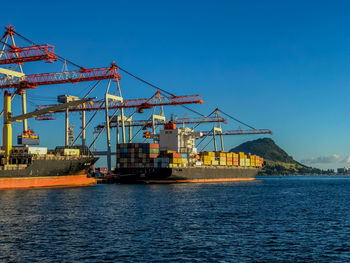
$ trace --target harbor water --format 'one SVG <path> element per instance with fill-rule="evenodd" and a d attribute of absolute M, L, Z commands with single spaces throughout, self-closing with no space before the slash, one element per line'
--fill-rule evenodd
<path fill-rule="evenodd" d="M 296 177 L 264 177 L 254 182 L 201 184 L 141 185 L 98 185 L 94 187 L 55 189 L 8 190 L 0 191 L 0 262 L 175 262 L 335 262 L 348 262 L 350 258 L 350 177 L 310 176 Z"/>

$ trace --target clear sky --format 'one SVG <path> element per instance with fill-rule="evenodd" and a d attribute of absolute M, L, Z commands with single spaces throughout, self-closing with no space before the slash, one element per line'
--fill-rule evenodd
<path fill-rule="evenodd" d="M 38 43 L 47 43 L 55 45 L 58 54 L 86 67 L 106 67 L 113 61 L 133 73 L 175 94 L 202 94 L 205 105 L 192 107 L 206 114 L 218 107 L 257 128 L 268 128 L 274 132 L 273 140 L 295 158 L 316 167 L 327 168 L 350 166 L 345 162 L 350 153 L 349 131 L 350 127 L 350 73 L 350 19 L 348 12 L 350 5 L 347 1 L 101 1 L 4 1 L 1 6 L 0 25 L 13 24 L 19 33 Z M 52 86 L 42 87 L 28 92 L 31 103 L 53 103 L 56 95 L 60 93 L 81 94 L 93 84 L 82 83 L 78 85 Z M 40 122 L 32 120 L 30 124 L 41 136 L 42 144 L 50 146 L 64 143 L 64 118 L 60 115 L 55 122 Z M 122 74 L 122 90 L 125 98 L 149 97 L 154 90 Z M 53 65 L 42 62 L 24 64 L 25 73 L 61 71 L 62 63 Z M 233 136 L 225 140 L 228 148 L 243 142 L 265 136 Z M 165 110 L 182 116 L 183 111 L 170 107 Z M 79 116 L 75 115 L 75 125 L 77 130 L 79 126 Z M 229 124 L 226 129 L 235 129 L 239 124 Z M 97 145 L 102 149 L 104 143 L 101 139 Z M 20 125 L 16 124 L 15 133 L 20 131 Z M 105 86 L 99 90 L 102 95 Z M 103 114 L 99 121 L 103 121 Z"/>

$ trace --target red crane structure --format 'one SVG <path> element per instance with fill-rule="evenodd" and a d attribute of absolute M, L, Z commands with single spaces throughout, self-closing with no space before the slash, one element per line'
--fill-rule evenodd
<path fill-rule="evenodd" d="M 227 122 L 224 117 L 218 116 L 220 117 L 213 116 L 215 117 L 190 117 L 192 118 L 187 117 L 181 118 L 177 118 L 173 120 L 171 120 L 172 123 L 181 125 L 182 124 L 188 124 L 209 123 L 213 123 L 220 122 L 227 123 Z M 125 126 L 142 127 L 152 127 L 152 120 L 134 120 L 131 122 L 129 122 L 125 124 Z M 117 127 L 117 123 L 115 119 L 113 119 L 112 118 L 110 127 L 113 128 Z M 165 123 L 161 121 L 159 121 L 161 120 L 156 120 L 154 125 L 162 125 Z M 96 127 L 100 127 L 103 125 L 98 125 L 100 126 L 96 126 Z"/>
<path fill-rule="evenodd" d="M 37 86 L 67 83 L 76 83 L 84 81 L 88 81 L 113 80 L 117 81 L 119 96 L 119 100 L 122 100 L 119 84 L 120 76 L 115 62 L 112 63 L 110 67 L 100 68 L 94 68 L 88 69 L 69 62 L 71 64 L 79 68 L 78 70 L 50 73 L 43 73 L 28 75 L 24 75 L 21 63 L 38 60 L 44 60 L 51 62 L 58 59 L 66 61 L 66 60 L 54 53 L 53 46 L 45 45 L 47 46 L 38 45 L 22 36 L 15 31 L 13 26 L 9 25 L 6 29 L 5 33 L 0 40 L 3 44 L 2 48 L 0 51 L 0 60 L 4 64 L 15 63 L 19 65 L 20 71 L 17 75 L 13 71 L 11 76 L 6 76 L 0 79 L 0 89 L 15 89 L 15 94 L 20 94 L 22 97 L 22 104 L 23 114 L 26 114 L 26 89 L 36 88 Z M 14 36 L 15 34 L 31 44 L 33 46 L 21 48 L 16 47 Z M 23 123 L 23 132 L 28 130 L 26 120 Z M 12 41 L 12 45 L 6 44 L 10 37 Z M 5 74 L 10 71 L 4 69 L 0 73 Z M 50 119 L 53 117 L 43 116 L 42 119 Z M 83 140 L 83 145 L 85 142 L 85 131 L 82 138 Z M 68 145 L 68 137 L 66 131 L 66 145 Z M 107 91 L 110 86 L 110 82 L 109 81 Z"/>
<path fill-rule="evenodd" d="M 74 83 L 86 81 L 92 81 L 110 79 L 117 80 L 121 79 L 115 62 L 113 62 L 110 67 L 88 69 L 84 68 L 77 70 L 73 71 L 50 73 L 45 73 L 28 75 L 22 80 L 18 78 L 16 79 L 6 79 L 0 80 L 0 89 L 6 89 L 13 88 L 21 90 L 24 89 L 30 89 L 35 88 L 40 85 L 47 85 L 67 83 Z"/>
<path fill-rule="evenodd" d="M 220 112 L 233 120 L 242 124 L 251 129 L 242 130 L 239 126 L 239 129 L 235 130 L 230 130 L 224 131 L 222 130 L 220 122 L 217 122 L 217 126 L 214 125 L 212 130 L 208 131 L 201 131 L 201 136 L 203 139 L 197 144 L 197 148 L 208 136 L 213 136 L 212 139 L 201 149 L 204 150 L 212 140 L 214 143 L 214 148 L 216 152 L 217 150 L 216 135 L 220 136 L 221 144 L 221 151 L 224 151 L 224 147 L 223 136 L 228 135 L 249 135 L 268 134 L 272 135 L 273 133 L 271 130 L 267 129 L 257 129 L 247 124 L 240 121 L 228 114 L 217 108 L 214 110 L 216 118 L 217 117 L 219 117 Z"/>
<path fill-rule="evenodd" d="M 108 80 L 107 88 L 103 98 L 105 99 L 83 104 L 69 109 L 58 111 L 66 113 L 66 146 L 73 145 L 78 138 L 82 136 L 82 144 L 85 145 L 85 130 L 100 109 L 105 110 L 105 124 L 100 126 L 98 135 L 90 146 L 94 143 L 98 136 L 102 133 L 104 129 L 107 129 L 107 161 L 108 169 L 111 170 L 111 153 L 110 124 L 118 126 L 122 122 L 123 143 L 126 143 L 125 134 L 125 126 L 129 126 L 130 130 L 132 126 L 139 126 L 147 128 L 151 124 L 155 133 L 154 125 L 161 125 L 166 122 L 162 107 L 171 105 L 173 106 L 180 105 L 198 114 L 203 118 L 187 118 L 171 120 L 175 123 L 182 124 L 186 124 L 210 122 L 214 123 L 213 131 L 203 132 L 204 139 L 200 143 L 208 136 L 212 134 L 216 151 L 216 144 L 215 135 L 221 136 L 221 148 L 224 150 L 222 135 L 229 135 L 258 134 L 272 134 L 271 130 L 256 129 L 239 121 L 231 116 L 226 114 L 230 118 L 243 124 L 252 130 L 240 130 L 222 131 L 221 127 L 221 123 L 227 121 L 219 115 L 219 108 L 209 115 L 205 116 L 185 106 L 187 104 L 203 103 L 202 97 L 198 95 L 177 96 L 165 91 L 119 67 L 113 61 L 110 67 L 94 68 L 85 68 L 64 59 L 54 52 L 54 46 L 48 45 L 38 45 L 22 36 L 14 30 L 13 26 L 9 25 L 6 29 L 5 33 L 0 40 L 3 44 L 0 53 L 0 65 L 13 64 L 17 64 L 21 72 L 0 68 L 0 74 L 6 75 L 0 78 L 0 89 L 15 89 L 15 94 L 20 94 L 22 97 L 22 108 L 23 114 L 26 114 L 26 90 L 36 88 L 40 86 L 57 84 L 85 82 L 90 81 L 97 81 L 96 85 L 87 93 L 83 99 L 90 94 L 102 80 Z M 145 99 L 140 99 L 124 100 L 121 92 L 119 80 L 120 80 L 119 70 L 158 90 L 151 98 Z M 78 69 L 75 70 L 49 73 L 42 73 L 27 75 L 23 74 L 22 63 L 35 61 L 44 60 L 45 62 L 66 61 Z M 68 111 L 82 112 L 82 128 L 81 132 L 71 145 L 68 140 L 68 134 L 69 122 Z M 158 116 L 153 111 L 152 120 L 131 121 L 133 114 L 145 112 L 144 110 L 153 108 L 158 106 L 162 108 Z M 24 47 L 17 47 L 14 38 L 15 35 L 30 43 L 30 46 Z M 124 108 L 134 108 L 137 110 L 129 117 L 124 116 Z M 112 81 L 117 83 L 116 94 L 110 94 L 109 91 Z M 93 115 L 87 123 L 85 123 L 85 113 L 88 111 L 94 111 Z M 54 119 L 50 110 L 48 115 L 39 117 L 43 120 Z M 26 120 L 23 120 L 23 129 L 24 133 L 28 130 Z M 53 105 L 42 105 L 38 107 L 42 109 Z M 12 39 L 12 46 L 7 43 L 8 39 Z M 111 109 L 115 110 L 111 116 L 108 114 Z M 162 96 L 159 90 L 167 94 L 167 96 Z M 119 143 L 119 133 L 117 132 L 117 140 Z M 216 116 L 210 116 L 216 111 Z M 120 109 L 120 115 L 116 115 Z M 133 140 L 129 135 L 129 141 Z"/>
<path fill-rule="evenodd" d="M 171 106 L 190 104 L 204 104 L 201 95 L 171 96 L 162 96 L 158 89 L 152 97 L 145 99 L 134 99 L 124 100 L 120 97 L 114 95 L 108 94 L 108 88 L 104 100 L 100 100 L 88 103 L 78 107 L 73 107 L 69 109 L 69 111 L 78 112 L 82 112 L 83 115 L 82 120 L 82 130 L 75 140 L 71 143 L 74 144 L 79 137 L 82 136 L 84 145 L 84 134 L 86 129 L 99 110 L 106 110 L 106 121 L 104 125 L 102 125 L 97 136 L 91 145 L 93 145 L 95 141 L 100 135 L 104 129 L 107 129 L 107 153 L 106 151 L 108 167 L 110 167 L 111 150 L 110 141 L 110 129 L 111 119 L 118 117 L 122 123 L 122 134 L 123 142 L 126 143 L 125 132 L 125 125 L 126 127 L 128 122 L 127 120 L 132 118 L 132 116 L 128 117 L 124 116 L 123 110 L 127 108 L 136 108 L 135 113 L 142 113 L 146 109 L 150 109 L 154 107 Z M 68 138 L 68 132 L 69 122 L 68 109 L 55 112 L 55 113 L 66 112 L 66 138 Z M 95 111 L 95 113 L 86 124 L 84 114 L 89 111 Z M 54 117 L 50 114 L 39 117 L 37 120 L 50 120 Z M 55 106 L 53 105 L 39 105 L 38 109 Z M 108 111 L 112 109 L 116 110 L 110 118 L 108 112 Z M 121 115 L 116 116 L 117 111 L 121 109 Z M 163 116 L 153 115 L 157 118 L 164 118 Z M 119 129 L 117 129 L 117 136 L 119 139 Z M 129 142 L 131 138 L 129 134 Z M 129 133 L 132 133 L 130 129 Z"/>
<path fill-rule="evenodd" d="M 172 106 L 188 104 L 203 104 L 203 101 L 201 95 L 186 95 L 184 96 L 170 96 L 172 97 L 164 96 L 158 97 L 152 96 L 152 98 L 144 99 L 130 99 L 122 101 L 116 101 L 112 100 L 108 102 L 108 108 L 110 109 L 133 108 L 137 108 L 137 113 L 142 113 L 146 109 L 150 109 L 157 106 Z M 73 107 L 69 109 L 70 112 L 85 111 L 94 111 L 104 109 L 106 108 L 105 104 L 105 100 L 99 100 L 97 101 L 93 101 L 82 106 Z M 49 105 L 38 105 L 38 108 L 42 108 L 54 106 L 54 103 Z M 66 111 L 58 111 L 54 113 L 64 112 Z"/>
<path fill-rule="evenodd" d="M 145 130 L 148 128 L 152 128 L 154 135 L 155 133 L 156 126 L 160 126 L 166 124 L 165 117 L 152 114 L 152 118 L 145 120 L 126 120 L 124 125 L 129 128 L 129 142 L 131 142 L 141 130 Z M 172 119 L 171 123 L 182 125 L 187 124 L 214 123 L 222 122 L 227 123 L 226 119 L 220 116 L 209 116 L 205 117 L 188 117 Z M 120 117 L 116 116 L 113 118 L 111 118 L 110 128 L 115 128 L 119 129 L 121 121 Z M 99 125 L 95 126 L 95 133 L 99 133 L 99 132 L 106 127 L 106 123 L 104 123 Z M 141 127 L 141 129 L 137 131 L 133 137 L 132 135 L 132 131 L 131 127 Z M 147 131 L 143 134 L 146 139 L 145 134 L 152 135 Z M 119 141 L 118 134 L 117 135 L 117 141 Z"/>
<path fill-rule="evenodd" d="M 57 56 L 54 52 L 54 46 L 46 44 L 47 45 L 41 45 L 26 47 L 18 47 L 9 45 L 7 49 L 2 52 L 0 61 L 0 65 L 9 64 L 21 64 L 25 62 L 30 62 L 44 60 L 47 62 L 52 63 L 57 60 Z"/>
<path fill-rule="evenodd" d="M 267 129 L 254 129 L 250 130 L 248 129 L 246 130 L 238 129 L 236 130 L 229 130 L 217 133 L 217 135 L 249 135 L 264 134 L 268 134 L 272 135 L 273 133 L 271 130 Z M 208 136 L 213 134 L 213 131 L 202 131 L 203 136 Z"/>
<path fill-rule="evenodd" d="M 35 45 L 27 47 L 17 47 L 15 42 L 14 35 L 17 34 L 14 30 L 14 26 L 8 25 L 5 30 L 5 34 L 1 37 L 0 41 L 3 45 L 0 51 L 0 65 L 11 64 L 18 64 L 20 72 L 10 71 L 6 69 L 0 69 L 0 73 L 5 75 L 5 77 L 1 78 L 2 82 L 12 81 L 14 79 L 23 79 L 25 75 L 24 75 L 22 67 L 22 63 L 43 60 L 47 62 L 53 62 L 57 59 L 57 55 L 54 52 L 54 47 L 50 45 Z M 22 99 L 22 113 L 26 114 L 27 111 L 26 106 L 26 94 L 25 90 L 18 90 L 17 93 L 21 95 Z M 27 124 L 27 120 L 23 120 L 23 133 L 26 133 L 28 130 Z M 13 45 L 8 45 L 8 41 L 10 37 Z"/>

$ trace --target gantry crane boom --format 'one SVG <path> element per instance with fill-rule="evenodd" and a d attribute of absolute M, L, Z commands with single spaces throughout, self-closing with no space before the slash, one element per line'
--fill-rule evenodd
<path fill-rule="evenodd" d="M 227 122 L 223 117 L 219 116 L 220 117 L 202 117 L 182 118 L 177 118 L 173 120 L 171 120 L 172 123 L 177 124 L 188 124 L 207 123 L 211 123 L 222 122 L 226 123 Z M 136 126 L 143 127 L 152 126 L 152 120 L 133 120 L 132 122 L 128 122 L 124 125 L 127 126 Z M 164 122 L 157 120 L 156 119 L 155 124 L 156 125 L 164 125 Z M 112 119 L 111 126 L 112 127 L 116 127 L 116 122 Z"/>
<path fill-rule="evenodd" d="M 202 117 L 182 118 L 178 118 L 171 121 L 172 123 L 177 124 L 188 124 L 207 123 L 213 123 L 220 122 L 227 123 L 227 121 L 222 117 L 221 116 L 217 117 L 213 117 Z M 129 121 L 125 122 L 125 126 L 128 127 L 132 126 L 133 127 L 152 127 L 153 123 L 151 119 L 149 120 L 137 120 Z M 115 128 L 118 126 L 116 120 L 118 118 L 113 118 L 111 121 L 110 128 Z M 96 126 L 95 128 L 96 132 L 105 127 L 105 123 Z M 163 124 L 165 123 L 160 120 L 155 120 L 154 126 L 155 125 L 165 125 Z"/>
<path fill-rule="evenodd" d="M 246 135 L 267 134 L 273 134 L 271 130 L 267 129 L 259 129 L 241 130 L 243 129 L 234 130 L 222 131 L 221 127 L 214 127 L 212 130 L 208 131 L 201 131 L 200 134 L 201 134 L 199 138 L 204 138 L 197 144 L 197 148 L 207 137 L 208 136 L 213 136 L 213 138 L 201 149 L 204 150 L 212 140 L 214 143 L 214 147 L 215 151 L 217 151 L 217 147 L 216 138 L 217 135 L 220 136 L 221 142 L 221 150 L 224 151 L 223 135 Z"/>
<path fill-rule="evenodd" d="M 52 107 L 34 111 L 32 112 L 13 117 L 12 118 L 11 105 L 11 94 L 6 91 L 4 93 L 4 116 L 3 121 L 4 119 L 3 134 L 3 149 L 7 158 L 12 148 L 12 122 L 18 122 L 47 113 L 53 112 L 60 109 L 65 108 L 87 102 L 91 100 L 90 98 L 87 98 L 58 105 Z"/>
<path fill-rule="evenodd" d="M 49 113 L 53 113 L 66 108 L 73 107 L 90 101 L 94 98 L 84 98 L 86 99 L 82 99 L 65 103 L 56 105 L 51 107 L 45 108 L 28 113 L 13 117 L 11 117 L 7 118 L 8 121 L 13 122 L 19 122 L 29 118 L 31 118 L 43 115 Z"/>
<path fill-rule="evenodd" d="M 246 135 L 263 134 L 273 134 L 271 130 L 267 129 L 253 129 L 243 130 L 240 129 L 236 130 L 230 130 L 221 132 L 217 132 L 216 135 Z M 204 135 L 202 136 L 207 136 L 212 135 L 213 131 L 212 130 L 210 131 L 202 131 L 200 132 Z"/>
<path fill-rule="evenodd" d="M 111 100 L 112 101 L 108 101 L 108 109 L 114 109 L 137 108 L 139 112 L 145 109 L 149 109 L 158 106 L 173 106 L 187 104 L 197 104 L 195 103 L 203 104 L 203 101 L 201 95 L 187 95 L 183 96 L 176 96 L 155 98 L 141 99 L 134 99 L 124 100 L 123 102 Z M 75 111 L 94 111 L 106 109 L 104 100 L 100 100 L 98 101 L 93 101 L 84 105 L 80 105 L 76 107 L 73 107 L 69 109 L 70 112 Z M 54 105 L 40 105 L 37 107 L 41 108 L 50 107 Z M 55 113 L 64 112 L 64 110 L 58 111 Z"/>
<path fill-rule="evenodd" d="M 46 85 L 68 83 L 75 83 L 85 81 L 91 81 L 109 79 L 120 79 L 120 76 L 118 72 L 118 68 L 114 62 L 110 67 L 100 68 L 96 68 L 88 69 L 84 68 L 79 70 L 62 72 L 26 75 L 24 80 L 18 79 L 6 79 L 0 80 L 0 89 L 6 89 L 11 88 L 22 89 L 35 88 L 40 85 Z"/>
<path fill-rule="evenodd" d="M 1 54 L 0 65 L 9 64 L 20 64 L 18 63 L 37 61 L 44 60 L 47 62 L 52 62 L 57 59 L 57 56 L 54 52 L 54 46 L 46 44 L 47 45 L 40 45 L 25 47 L 18 47 L 9 45 L 8 49 L 4 50 Z"/>

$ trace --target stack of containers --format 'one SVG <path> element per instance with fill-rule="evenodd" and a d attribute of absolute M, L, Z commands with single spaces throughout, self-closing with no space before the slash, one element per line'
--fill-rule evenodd
<path fill-rule="evenodd" d="M 162 158 L 155 158 L 154 161 L 154 168 L 168 168 L 169 166 L 169 158 L 164 157 Z"/>
<path fill-rule="evenodd" d="M 187 154 L 185 154 L 177 153 L 176 151 L 172 151 L 168 150 L 161 153 L 161 156 L 166 158 L 169 160 L 168 163 L 169 165 L 167 166 L 171 168 L 180 167 L 184 167 L 188 166 L 188 161 Z"/>
<path fill-rule="evenodd" d="M 226 165 L 226 163 L 227 153 L 225 152 L 215 152 L 215 156 L 217 161 L 218 161 L 218 164 L 222 166 Z"/>
<path fill-rule="evenodd" d="M 174 151 L 168 152 L 169 163 L 173 165 L 173 167 L 177 167 L 177 165 L 181 164 L 182 158 L 181 154 Z"/>
<path fill-rule="evenodd" d="M 251 165 L 251 159 L 250 158 L 246 158 L 245 161 L 245 163 L 246 167 L 250 167 Z"/>
<path fill-rule="evenodd" d="M 237 153 L 233 153 L 233 165 L 237 167 L 239 166 L 239 154 Z"/>
<path fill-rule="evenodd" d="M 158 157 L 159 153 L 159 144 L 149 143 L 129 143 L 125 144 L 117 144 L 117 167 L 122 168 L 154 168 L 154 159 Z"/>
<path fill-rule="evenodd" d="M 256 167 L 260 167 L 259 168 L 263 166 L 263 163 L 264 159 L 262 157 L 256 156 Z"/>
<path fill-rule="evenodd" d="M 227 159 L 227 164 L 228 166 L 232 166 L 233 164 L 233 154 L 234 153 L 230 152 L 228 154 L 227 152 L 227 157 L 226 161 Z"/>
<path fill-rule="evenodd" d="M 218 165 L 216 164 L 215 164 L 216 162 L 215 156 L 215 152 L 201 152 L 200 154 L 201 160 L 205 166 L 206 165 Z M 214 164 L 213 163 L 214 162 Z"/>
<path fill-rule="evenodd" d="M 256 155 L 248 155 L 248 159 L 250 159 L 250 166 L 252 167 L 256 167 Z"/>
<path fill-rule="evenodd" d="M 245 156 L 244 152 L 240 152 L 238 153 L 239 157 L 239 166 L 244 167 L 246 166 L 246 154 Z"/>
<path fill-rule="evenodd" d="M 183 167 L 187 167 L 188 165 L 188 161 L 187 154 L 182 153 L 181 156 L 181 166 Z"/>

